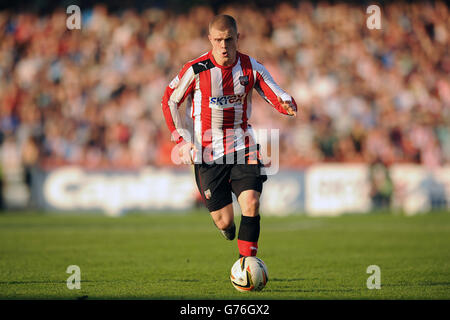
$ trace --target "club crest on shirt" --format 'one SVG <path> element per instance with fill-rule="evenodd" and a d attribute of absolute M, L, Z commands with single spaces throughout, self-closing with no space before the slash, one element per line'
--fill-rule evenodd
<path fill-rule="evenodd" d="M 247 76 L 240 76 L 239 78 L 240 84 L 244 86 L 248 85 L 249 81 L 249 77 Z"/>

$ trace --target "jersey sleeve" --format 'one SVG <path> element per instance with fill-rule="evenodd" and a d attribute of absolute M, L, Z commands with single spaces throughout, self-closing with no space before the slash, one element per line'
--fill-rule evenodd
<path fill-rule="evenodd" d="M 174 78 L 166 88 L 163 96 L 161 105 L 167 126 L 172 135 L 172 140 L 178 143 L 183 142 L 183 135 L 186 131 L 183 127 L 183 125 L 180 114 L 178 109 L 185 99 L 188 96 L 193 92 L 195 81 L 194 73 L 191 65 L 185 65 L 178 75 Z"/>
<path fill-rule="evenodd" d="M 255 85 L 254 87 L 259 94 L 270 104 L 277 110 L 281 113 L 287 115 L 288 113 L 281 105 L 277 98 L 280 97 L 284 101 L 291 101 L 297 109 L 297 105 L 293 97 L 292 97 L 282 89 L 278 85 L 265 67 L 254 59 L 252 59 L 252 63 L 254 72 L 255 81 Z"/>

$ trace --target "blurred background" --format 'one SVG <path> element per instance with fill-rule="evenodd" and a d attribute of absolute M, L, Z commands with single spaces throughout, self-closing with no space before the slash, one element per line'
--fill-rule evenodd
<path fill-rule="evenodd" d="M 350 212 L 362 213 L 382 209 L 411 214 L 450 207 L 450 30 L 449 5 L 442 1 L 422 2 L 364 3 L 325 1 L 266 1 L 215 1 L 113 1 L 108 4 L 92 1 L 52 1 L 18 2 L 0 7 L 0 148 L 1 210 L 27 208 L 60 211 L 99 211 L 117 215 L 132 210 L 186 210 L 202 205 L 189 167 L 173 165 L 170 156 L 173 147 L 160 105 L 164 89 L 186 62 L 209 50 L 208 23 L 215 14 L 226 13 L 236 18 L 240 34 L 239 50 L 254 57 L 265 65 L 279 85 L 295 98 L 301 109 L 296 120 L 279 114 L 255 93 L 251 123 L 255 128 L 280 129 L 280 172 L 266 183 L 261 209 L 268 214 L 306 213 L 312 215 L 332 215 Z M 366 10 L 370 4 L 378 4 L 381 10 L 381 29 L 367 29 L 366 22 L 370 15 Z M 65 23 L 71 15 L 65 9 L 74 3 L 81 9 L 81 29 L 69 30 Z"/>

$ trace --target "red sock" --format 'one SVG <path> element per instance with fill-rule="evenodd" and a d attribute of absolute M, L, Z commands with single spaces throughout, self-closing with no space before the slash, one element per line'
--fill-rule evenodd
<path fill-rule="evenodd" d="M 256 256 L 258 248 L 258 242 L 260 230 L 260 216 L 258 215 L 254 217 L 245 216 L 241 216 L 241 220 L 239 232 L 237 241 L 238 243 L 238 247 L 240 256 Z"/>
<path fill-rule="evenodd" d="M 252 242 L 238 239 L 237 241 L 238 243 L 239 254 L 242 256 L 256 256 L 258 248 L 258 243 L 256 242 Z"/>

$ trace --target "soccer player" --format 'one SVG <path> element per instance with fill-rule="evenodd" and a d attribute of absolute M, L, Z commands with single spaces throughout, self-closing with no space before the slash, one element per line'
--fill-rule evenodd
<path fill-rule="evenodd" d="M 297 116 L 297 106 L 295 100 L 277 85 L 265 67 L 253 58 L 238 51 L 237 47 L 239 36 L 235 19 L 228 15 L 217 15 L 209 24 L 209 40 L 212 46 L 210 51 L 184 65 L 179 73 L 166 88 L 162 101 L 162 108 L 167 125 L 172 134 L 172 139 L 176 141 L 182 163 L 194 165 L 196 183 L 204 201 L 216 226 L 228 240 L 234 240 L 236 232 L 232 202 L 232 192 L 235 194 L 242 212 L 237 241 L 240 256 L 256 256 L 260 231 L 259 201 L 264 181 L 268 178 L 263 172 L 258 149 L 251 126 L 248 122 L 251 115 L 252 99 L 252 88 L 256 90 L 265 100 L 281 113 L 291 116 Z M 182 120 L 178 108 L 186 100 L 186 121 Z"/>

